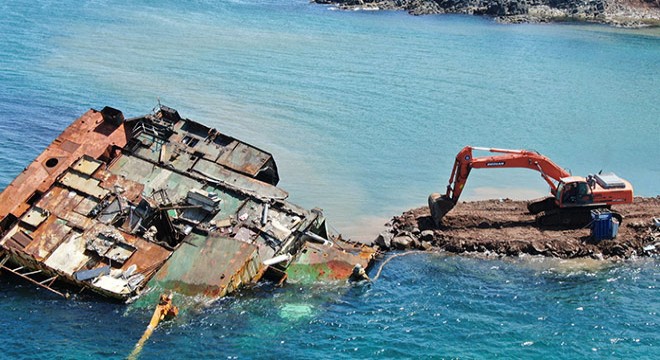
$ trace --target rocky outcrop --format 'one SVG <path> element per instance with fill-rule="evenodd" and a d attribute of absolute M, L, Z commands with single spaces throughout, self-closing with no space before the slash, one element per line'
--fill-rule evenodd
<path fill-rule="evenodd" d="M 627 259 L 636 256 L 658 256 L 660 252 L 660 221 L 656 219 L 660 214 L 660 197 L 653 198 L 636 198 L 633 204 L 617 206 L 617 210 L 624 215 L 624 223 L 619 227 L 618 236 L 612 240 L 593 241 L 589 228 L 570 229 L 558 228 L 541 228 L 536 224 L 534 215 L 528 213 L 525 201 L 495 200 L 460 203 L 443 218 L 441 227 L 435 227 L 427 207 L 413 209 L 393 218 L 389 224 L 389 231 L 381 233 L 374 242 L 382 251 L 418 249 L 425 250 L 436 249 L 454 253 L 479 253 L 501 256 L 538 255 L 561 258 Z"/>
<path fill-rule="evenodd" d="M 528 22 L 573 21 L 581 21 L 605 23 L 617 26 L 635 27 L 650 26 L 660 26 L 660 0 L 312 0 L 317 3 L 333 4 L 341 9 L 388 10 L 404 10 L 414 15 L 452 13 L 482 15 L 494 17 L 498 21 L 507 23 Z"/>

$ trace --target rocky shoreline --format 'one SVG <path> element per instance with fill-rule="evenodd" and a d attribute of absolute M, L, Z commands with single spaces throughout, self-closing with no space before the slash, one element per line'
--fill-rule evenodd
<path fill-rule="evenodd" d="M 572 258 L 585 258 L 618 260 L 644 256 L 658 256 L 660 252 L 660 225 L 653 221 L 660 216 L 660 196 L 652 198 L 636 198 L 633 204 L 617 206 L 617 210 L 624 215 L 624 220 L 615 239 L 596 242 L 591 238 L 589 228 L 572 229 L 540 228 L 536 225 L 534 215 L 528 213 L 525 201 L 493 200 L 459 203 L 443 220 L 443 224 L 438 229 L 434 226 L 427 206 L 413 209 L 393 218 L 387 225 L 388 230 L 380 234 L 374 241 L 381 251 L 404 250 L 439 250 L 460 254 L 469 253 L 496 256 L 538 255 L 565 259 Z"/>
<path fill-rule="evenodd" d="M 320 4 L 331 4 L 342 10 L 403 10 L 413 15 L 442 14 L 446 13 L 480 15 L 493 17 L 496 21 L 504 23 L 530 23 L 578 21 L 609 24 L 613 26 L 637 28 L 642 27 L 655 27 L 660 26 L 660 0 L 310 0 Z"/>

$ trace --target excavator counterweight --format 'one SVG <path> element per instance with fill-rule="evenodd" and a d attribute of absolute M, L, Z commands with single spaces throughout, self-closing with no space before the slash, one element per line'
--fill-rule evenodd
<path fill-rule="evenodd" d="M 583 226 L 589 223 L 591 210 L 605 208 L 610 209 L 610 205 L 633 203 L 633 189 L 631 184 L 612 173 L 608 174 L 589 175 L 585 178 L 574 176 L 544 156 L 534 151 L 485 148 L 466 146 L 457 154 L 445 195 L 434 193 L 429 196 L 428 202 L 432 218 L 436 226 L 440 226 L 442 219 L 457 203 L 467 181 L 471 168 L 526 168 L 540 172 L 541 176 L 549 185 L 551 196 L 530 202 L 527 207 L 531 214 L 537 214 L 537 223 L 542 226 L 564 226 L 568 227 Z M 492 156 L 473 157 L 473 149 L 499 154 Z M 623 216 L 614 212 L 614 217 L 621 221 Z"/>

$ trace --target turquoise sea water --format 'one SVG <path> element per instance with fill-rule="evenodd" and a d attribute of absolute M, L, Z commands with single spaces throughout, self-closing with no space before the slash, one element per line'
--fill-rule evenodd
<path fill-rule="evenodd" d="M 397 12 L 341 12 L 299 1 L 11 1 L 0 2 L 0 188 L 6 186 L 61 130 L 90 107 L 115 106 L 131 117 L 147 113 L 160 100 L 185 115 L 272 152 L 278 162 L 282 187 L 290 192 L 291 200 L 306 207 L 321 206 L 337 230 L 355 238 L 372 238 L 388 218 L 408 208 L 425 204 L 428 193 L 444 190 L 455 153 L 465 145 L 536 149 L 578 175 L 611 170 L 631 181 L 640 196 L 659 195 L 660 163 L 660 32 L 656 30 L 623 30 L 594 25 L 501 25 L 484 18 L 448 15 L 416 17 Z M 529 260 L 512 262 L 421 255 L 395 259 L 385 269 L 381 279 L 369 287 L 257 289 L 189 313 L 155 333 L 143 352 L 143 358 L 271 358 L 275 357 L 412 358 L 420 357 L 471 358 L 656 358 L 658 353 L 658 261 L 649 259 L 597 268 Z M 124 358 L 147 325 L 149 312 L 94 300 L 62 301 L 4 276 L 0 278 L 0 322 L 6 338 L 0 358 Z M 473 173 L 464 195 L 466 199 L 499 197 L 532 198 L 545 194 L 548 188 L 536 172 L 499 170 Z"/>

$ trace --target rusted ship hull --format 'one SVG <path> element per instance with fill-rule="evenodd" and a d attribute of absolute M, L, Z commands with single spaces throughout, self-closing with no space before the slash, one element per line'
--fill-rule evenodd
<path fill-rule="evenodd" d="M 374 254 L 373 248 L 356 246 L 328 234 L 321 210 L 307 210 L 285 201 L 289 194 L 276 186 L 279 180 L 276 163 L 271 154 L 192 120 L 183 118 L 173 109 L 160 105 L 152 114 L 128 119 L 118 110 L 107 107 L 100 111 L 91 110 L 76 120 L 0 194 L 0 264 L 2 269 L 61 295 L 57 285 L 65 283 L 78 289 L 88 289 L 104 296 L 122 300 L 131 299 L 150 287 L 213 298 L 221 297 L 244 285 L 256 282 L 265 275 L 277 281 L 286 280 L 289 267 L 298 271 L 311 263 L 309 249 L 313 247 L 315 265 L 305 271 L 317 272 L 317 276 L 291 276 L 297 280 L 346 279 L 354 265 L 368 266 Z"/>

